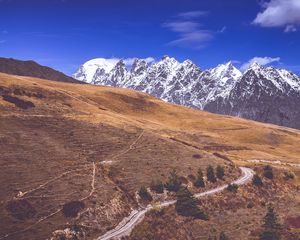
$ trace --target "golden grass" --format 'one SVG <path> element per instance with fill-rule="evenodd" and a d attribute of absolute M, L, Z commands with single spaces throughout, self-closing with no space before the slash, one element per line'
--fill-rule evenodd
<path fill-rule="evenodd" d="M 82 85 L 44 81 L 38 79 L 23 77 L 13 77 L 9 75 L 1 74 L 1 86 L 18 86 L 22 88 L 33 89 L 37 89 L 44 92 L 50 96 L 50 106 L 61 111 L 64 116 L 93 123 L 103 122 L 120 127 L 126 125 L 133 126 L 155 132 L 164 138 L 179 134 L 194 144 L 197 144 L 200 148 L 209 145 L 225 145 L 237 147 L 243 147 L 250 150 L 236 151 L 225 151 L 226 155 L 231 156 L 233 160 L 260 159 L 265 159 L 272 160 L 279 159 L 285 161 L 300 162 L 300 131 L 283 127 L 246 120 L 235 117 L 217 115 L 202 111 L 199 111 L 167 103 L 146 94 L 126 89 L 86 85 Z M 34 100 L 38 108 L 45 108 L 43 99 Z M 201 143 L 201 136 L 205 136 L 211 142 Z M 198 136 L 199 141 L 192 141 L 193 136 Z M 8 106 L 8 103 L 1 101 L 1 105 Z M 69 110 L 65 104 L 72 106 Z"/>
<path fill-rule="evenodd" d="M 180 175 L 186 177 L 190 174 L 196 174 L 198 167 L 205 169 L 209 164 L 215 165 L 220 164 L 229 166 L 250 164 L 245 160 L 260 159 L 272 161 L 277 160 L 300 163 L 300 131 L 283 127 L 200 111 L 164 102 L 149 95 L 127 89 L 53 82 L 41 79 L 0 74 L 0 94 L 7 94 L 32 103 L 36 106 L 26 110 L 19 108 L 0 97 L 0 165 L 2 172 L 0 179 L 0 200 L 3 204 L 0 213 L 4 220 L 0 224 L 0 236 L 18 229 L 22 230 L 61 207 L 63 203 L 84 198 L 90 191 L 92 161 L 97 164 L 95 183 L 95 190 L 90 198 L 84 201 L 90 212 L 83 213 L 78 221 L 92 229 L 89 233 L 99 235 L 119 222 L 136 205 L 134 193 L 141 185 L 149 185 L 152 179 L 166 180 L 171 169 L 175 167 Z M 16 222 L 5 209 L 5 203 L 15 197 L 19 191 L 27 191 L 61 175 L 67 171 L 71 172 L 27 196 L 39 214 L 26 222 Z M 42 239 L 48 238 L 52 231 L 63 227 L 67 220 L 59 213 L 46 221 L 39 223 L 37 227 L 21 234 L 16 234 L 8 239 L 29 239 L 33 236 Z M 193 158 L 195 154 L 199 154 L 202 158 Z M 230 159 L 231 161 L 226 160 L 215 153 Z M 235 169 L 231 178 L 238 174 Z"/>

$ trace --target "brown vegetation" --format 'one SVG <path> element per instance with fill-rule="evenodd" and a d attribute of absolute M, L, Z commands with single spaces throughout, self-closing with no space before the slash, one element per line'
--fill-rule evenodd
<path fill-rule="evenodd" d="M 223 182 L 227 183 L 240 175 L 237 164 L 249 164 L 246 160 L 253 159 L 279 160 L 295 163 L 300 162 L 300 132 L 296 130 L 198 111 L 166 103 L 148 95 L 125 89 L 63 83 L 47 81 L 33 78 L 0 74 L 0 164 L 1 168 L 0 185 L 0 200 L 2 204 L 0 208 L 0 238 L 8 234 L 8 239 L 46 239 L 57 229 L 64 229 L 68 220 L 63 215 L 62 208 L 64 204 L 82 199 L 85 206 L 72 221 L 85 228 L 88 239 L 98 236 L 117 225 L 130 212 L 131 208 L 137 208 L 136 193 L 141 186 L 150 186 L 152 180 L 167 182 L 169 174 L 174 168 L 181 180 L 187 179 L 189 184 L 200 168 L 204 170 L 211 164 L 214 168 L 219 164 L 225 167 L 224 181 L 220 180 L 215 183 L 208 183 L 203 190 L 211 188 Z M 22 221 L 17 221 L 6 207 L 10 201 L 28 201 L 37 214 L 29 214 L 30 218 L 26 218 Z M 24 109 L 16 106 L 14 102 L 3 100 L 5 94 L 24 102 L 31 102 L 35 107 Z M 275 170 L 275 181 L 267 180 L 271 185 L 264 185 L 260 194 L 274 196 L 272 190 L 277 179 Z M 175 224 L 181 231 L 178 236 L 184 235 L 186 226 L 180 222 Z M 285 180 L 283 174 L 281 178 L 286 184 L 294 183 L 298 178 Z M 97 167 L 93 186 L 93 161 Z M 276 144 L 270 140 L 270 134 L 276 134 Z M 212 197 L 208 203 L 219 205 Z M 254 200 L 253 210 L 260 209 Z M 172 218 L 167 209 L 166 220 Z M 200 190 L 189 186 L 192 192 Z M 172 224 L 165 228 L 174 228 Z M 237 195 L 245 192 L 239 190 Z M 249 204 L 246 200 L 243 207 Z M 293 170 L 297 177 L 298 172 Z"/>

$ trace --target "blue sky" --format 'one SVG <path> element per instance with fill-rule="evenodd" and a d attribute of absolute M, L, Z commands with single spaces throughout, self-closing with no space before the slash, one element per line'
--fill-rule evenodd
<path fill-rule="evenodd" d="M 79 65 L 90 59 L 98 57 L 111 58 L 154 57 L 157 61 L 164 55 L 169 55 L 181 61 L 189 58 L 204 69 L 232 60 L 238 67 L 245 66 L 254 58 L 263 64 L 272 64 L 276 66 L 287 68 L 299 74 L 300 70 L 300 0 L 294 0 L 189 0 L 60 0 L 0 0 L 0 56 L 27 60 L 31 59 L 69 74 L 73 73 Z"/>

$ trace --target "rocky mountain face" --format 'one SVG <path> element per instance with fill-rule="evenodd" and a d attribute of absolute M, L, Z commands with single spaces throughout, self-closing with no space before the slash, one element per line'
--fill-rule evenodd
<path fill-rule="evenodd" d="M 243 74 L 230 62 L 219 65 L 215 68 L 203 71 L 191 61 L 187 60 L 181 63 L 169 56 L 164 56 L 161 60 L 151 64 L 142 59 L 135 59 L 131 67 L 129 69 L 122 60 L 108 59 L 95 59 L 83 64 L 73 76 L 77 79 L 92 84 L 129 88 L 145 92 L 169 102 L 183 105 L 216 113 L 237 116 L 258 121 L 286 126 L 300 129 L 300 113 L 299 109 L 300 99 L 300 77 L 284 69 L 278 69 L 271 67 L 263 67 L 256 63 L 252 64 Z"/>
<path fill-rule="evenodd" d="M 0 72 L 8 74 L 33 77 L 55 81 L 74 83 L 83 83 L 79 81 L 60 72 L 48 67 L 39 65 L 39 64 L 33 61 L 23 61 L 10 58 L 0 58 Z"/>

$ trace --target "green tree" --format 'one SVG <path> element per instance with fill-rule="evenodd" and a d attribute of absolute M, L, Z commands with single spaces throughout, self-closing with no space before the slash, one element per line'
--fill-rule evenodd
<path fill-rule="evenodd" d="M 258 186 L 262 186 L 263 184 L 261 177 L 259 175 L 255 174 L 253 177 L 252 181 L 253 185 Z"/>
<path fill-rule="evenodd" d="M 164 191 L 164 186 L 162 182 L 160 181 L 152 181 L 150 187 L 151 190 L 156 192 L 157 193 L 163 193 Z"/>
<path fill-rule="evenodd" d="M 222 231 L 220 234 L 219 239 L 220 240 L 229 240 L 228 236 Z"/>
<path fill-rule="evenodd" d="M 204 220 L 208 220 L 208 218 L 206 214 L 197 206 L 197 202 L 195 198 L 194 198 L 192 194 L 187 188 L 181 187 L 179 191 L 177 193 L 177 199 L 176 203 L 175 208 L 178 214 L 184 216 L 189 216 L 195 218 Z"/>
<path fill-rule="evenodd" d="M 170 173 L 168 180 L 168 181 L 165 186 L 167 190 L 171 191 L 176 192 L 178 191 L 181 185 L 180 181 L 175 169 L 173 169 Z"/>
<path fill-rule="evenodd" d="M 281 237 L 281 226 L 278 221 L 277 216 L 272 206 L 268 206 L 268 209 L 266 214 L 263 220 L 263 226 L 262 224 L 263 229 L 264 229 L 262 233 L 261 232 L 260 240 L 279 240 Z"/>
<path fill-rule="evenodd" d="M 223 167 L 219 165 L 218 165 L 216 169 L 216 175 L 218 179 L 223 179 L 224 175 L 225 177 L 225 172 Z"/>
<path fill-rule="evenodd" d="M 268 178 L 269 179 L 273 179 L 274 176 L 272 167 L 268 165 L 264 167 L 264 177 Z"/>
<path fill-rule="evenodd" d="M 239 186 L 236 184 L 228 184 L 227 188 L 226 188 L 228 191 L 236 193 L 238 189 Z"/>
<path fill-rule="evenodd" d="M 138 192 L 140 197 L 141 197 L 142 200 L 148 201 L 152 201 L 152 197 L 151 194 L 150 194 L 145 186 L 141 186 Z"/>
<path fill-rule="evenodd" d="M 203 172 L 202 172 L 201 168 L 198 169 L 197 178 L 195 182 L 194 181 L 194 186 L 198 188 L 200 187 L 204 188 L 202 187 L 205 187 L 205 184 L 203 176 Z"/>
<path fill-rule="evenodd" d="M 210 165 L 207 167 L 207 180 L 214 183 L 215 182 L 217 181 L 214 171 L 213 167 Z"/>

